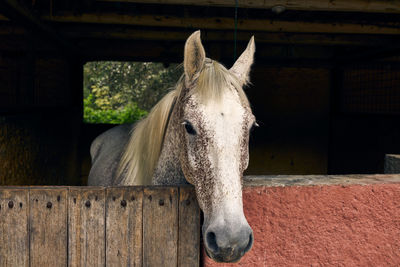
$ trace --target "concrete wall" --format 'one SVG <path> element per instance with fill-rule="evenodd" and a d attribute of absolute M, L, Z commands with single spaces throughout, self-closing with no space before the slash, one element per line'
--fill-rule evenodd
<path fill-rule="evenodd" d="M 400 175 L 356 175 L 353 176 L 292 176 L 257 179 L 248 181 L 243 193 L 245 215 L 254 232 L 255 241 L 252 250 L 242 258 L 241 262 L 234 264 L 217 264 L 204 255 L 204 266 L 337 266 L 400 266 Z"/>

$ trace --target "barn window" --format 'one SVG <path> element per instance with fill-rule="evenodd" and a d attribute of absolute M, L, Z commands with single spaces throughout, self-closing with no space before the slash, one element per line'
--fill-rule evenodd
<path fill-rule="evenodd" d="M 174 86 L 180 76 L 181 72 L 177 64 L 167 64 L 151 62 L 131 62 L 109 61 L 93 61 L 87 62 L 84 66 L 84 92 L 83 97 L 84 115 L 83 119 L 85 123 L 100 123 L 115 124 L 130 123 L 140 119 L 148 113 L 153 105 L 158 102 L 167 91 Z"/>

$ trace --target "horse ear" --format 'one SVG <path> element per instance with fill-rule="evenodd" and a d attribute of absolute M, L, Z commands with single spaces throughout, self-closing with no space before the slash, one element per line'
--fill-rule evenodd
<path fill-rule="evenodd" d="M 246 49 L 237 60 L 234 64 L 230 70 L 239 80 L 242 86 L 248 83 L 250 70 L 253 63 L 254 58 L 255 46 L 254 36 L 252 36 L 248 44 Z"/>
<path fill-rule="evenodd" d="M 187 39 L 184 50 L 184 70 L 187 83 L 193 80 L 194 75 L 200 71 L 204 64 L 205 58 L 205 51 L 200 38 L 200 30 L 195 32 Z"/>

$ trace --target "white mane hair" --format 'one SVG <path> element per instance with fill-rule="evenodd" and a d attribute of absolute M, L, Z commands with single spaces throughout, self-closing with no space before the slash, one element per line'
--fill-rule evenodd
<path fill-rule="evenodd" d="M 125 175 L 121 184 L 128 185 L 148 185 L 152 183 L 152 178 L 160 155 L 169 118 L 175 105 L 174 104 L 181 96 L 188 97 L 195 94 L 198 96 L 201 102 L 206 103 L 212 100 L 220 102 L 224 91 L 234 89 L 238 94 L 242 105 L 248 107 L 249 103 L 247 98 L 237 77 L 219 63 L 213 60 L 207 58 L 200 72 L 198 73 L 192 88 L 185 90 L 185 75 L 181 76 L 174 89 L 167 94 L 153 107 L 148 116 L 140 121 L 133 127 L 130 138 L 123 152 L 118 170 L 118 176 Z"/>

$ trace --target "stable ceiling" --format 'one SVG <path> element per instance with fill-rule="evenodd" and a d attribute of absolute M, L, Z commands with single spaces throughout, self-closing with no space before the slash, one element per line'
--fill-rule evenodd
<path fill-rule="evenodd" d="M 44 50 L 57 46 L 65 50 L 88 58 L 111 59 L 129 58 L 143 60 L 181 61 L 182 43 L 193 30 L 201 29 L 204 42 L 209 52 L 217 59 L 228 61 L 232 58 L 235 23 L 235 1 L 219 0 L 152 0 L 148 1 L 128 0 L 86 0 L 82 1 L 52 0 L 4 0 L 0 7 L 0 38 L 10 40 L 28 35 L 32 36 L 33 49 Z M 290 61 L 317 64 L 337 59 L 374 57 L 396 54 L 399 46 L 400 22 L 400 4 L 396 1 L 352 0 L 299 1 L 255 0 L 251 1 L 238 1 L 237 16 L 237 39 L 240 50 L 251 36 L 255 34 L 259 61 L 269 63 Z M 7 49 L 25 49 L 22 44 Z M 284 11 L 280 13 L 272 11 L 283 7 Z"/>

